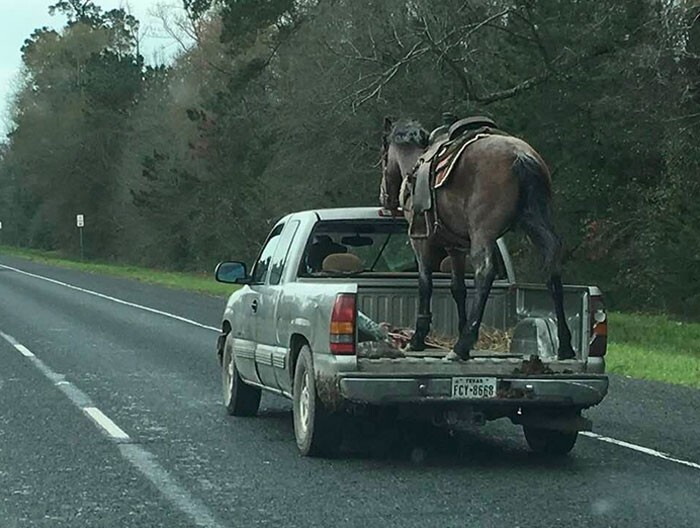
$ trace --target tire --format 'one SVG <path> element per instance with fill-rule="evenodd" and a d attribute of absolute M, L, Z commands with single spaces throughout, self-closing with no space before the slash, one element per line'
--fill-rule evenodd
<path fill-rule="evenodd" d="M 305 344 L 301 349 L 295 368 L 293 394 L 293 416 L 295 437 L 298 448 L 302 456 L 321 457 L 331 457 L 338 454 L 342 437 L 341 423 L 338 416 L 328 411 L 318 396 L 316 391 L 311 349 Z"/>
<path fill-rule="evenodd" d="M 533 452 L 550 455 L 561 456 L 568 454 L 574 448 L 578 435 L 578 431 L 563 431 L 523 426 L 524 435 L 529 447 Z"/>
<path fill-rule="evenodd" d="M 261 396 L 261 388 L 250 386 L 243 381 L 236 367 L 230 337 L 227 337 L 224 347 L 222 366 L 222 383 L 224 404 L 229 415 L 241 417 L 248 417 L 255 416 L 258 412 Z"/>

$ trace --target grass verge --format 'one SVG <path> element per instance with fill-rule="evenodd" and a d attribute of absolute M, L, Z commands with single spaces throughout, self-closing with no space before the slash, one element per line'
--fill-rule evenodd
<path fill-rule="evenodd" d="M 66 258 L 59 253 L 17 248 L 5 246 L 0 246 L 0 255 L 18 256 L 33 261 L 86 272 L 138 280 L 147 283 L 161 285 L 171 288 L 180 289 L 219 296 L 226 296 L 235 290 L 235 286 L 219 283 L 214 280 L 213 274 L 197 273 L 173 272 L 127 265 L 77 261 Z"/>
<path fill-rule="evenodd" d="M 700 324 L 675 321 L 665 316 L 617 313 L 610 313 L 609 318 L 609 345 L 606 359 L 608 372 L 621 374 L 637 378 L 654 380 L 700 388 Z"/>
<path fill-rule="evenodd" d="M 700 323 L 688 323 L 675 321 L 665 316 L 620 313 L 612 312 L 609 316 L 609 344 L 606 358 L 608 371 L 637 378 L 653 380 L 700 388 Z M 26 258 L 35 261 L 71 269 L 139 280 L 148 283 L 213 295 L 222 296 L 230 294 L 236 287 L 215 282 L 212 274 L 170 272 L 125 265 L 73 261 L 57 253 L 0 246 L 0 253 Z"/>

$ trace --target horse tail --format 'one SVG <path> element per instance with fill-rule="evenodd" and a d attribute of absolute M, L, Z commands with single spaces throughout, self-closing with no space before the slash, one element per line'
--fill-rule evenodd
<path fill-rule="evenodd" d="M 540 251 L 544 260 L 545 268 L 549 271 L 558 274 L 560 266 L 562 241 L 554 231 L 552 217 L 552 196 L 549 172 L 543 162 L 530 154 L 523 152 L 518 152 L 512 166 L 513 172 L 518 179 L 519 187 L 518 217 L 519 223 L 533 243 Z"/>

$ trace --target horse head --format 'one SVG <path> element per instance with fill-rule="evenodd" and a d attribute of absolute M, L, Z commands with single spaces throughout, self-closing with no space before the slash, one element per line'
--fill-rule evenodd
<path fill-rule="evenodd" d="M 389 118 L 385 118 L 382 142 L 382 177 L 380 185 L 380 202 L 383 207 L 392 210 L 398 209 L 400 189 L 403 181 L 410 173 L 428 144 L 428 132 L 415 121 L 399 121 L 395 123 Z"/>

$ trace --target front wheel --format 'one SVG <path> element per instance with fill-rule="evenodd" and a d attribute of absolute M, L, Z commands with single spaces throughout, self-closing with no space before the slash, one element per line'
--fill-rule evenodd
<path fill-rule="evenodd" d="M 247 384 L 241 378 L 235 364 L 235 358 L 232 352 L 232 345 L 229 336 L 226 340 L 224 348 L 222 364 L 222 383 L 224 404 L 229 415 L 244 417 L 256 416 L 259 407 L 261 396 L 261 389 Z"/>
<path fill-rule="evenodd" d="M 305 344 L 300 352 L 295 369 L 293 393 L 293 419 L 296 442 L 300 452 L 304 456 L 332 456 L 338 453 L 342 437 L 341 425 L 337 416 L 329 411 L 318 396 L 316 391 L 311 349 Z"/>
<path fill-rule="evenodd" d="M 576 442 L 578 435 L 578 431 L 564 431 L 547 429 L 525 426 L 523 428 L 525 438 L 531 450 L 537 453 L 560 456 L 568 454 L 573 448 Z"/>

